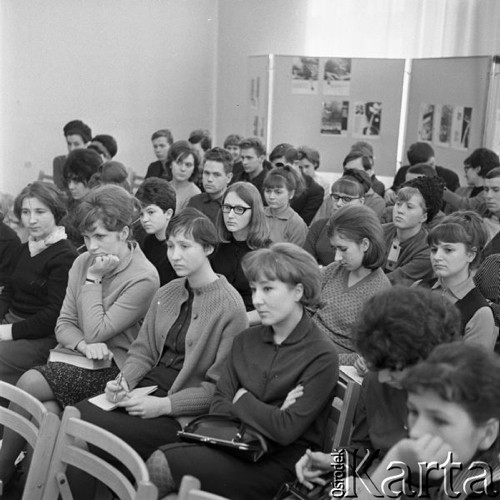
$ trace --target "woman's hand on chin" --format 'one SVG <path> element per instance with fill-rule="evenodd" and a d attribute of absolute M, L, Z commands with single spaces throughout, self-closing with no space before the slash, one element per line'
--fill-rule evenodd
<path fill-rule="evenodd" d="M 118 265 L 120 261 L 117 255 L 111 254 L 107 254 L 105 255 L 99 255 L 95 257 L 93 264 L 89 267 L 88 272 L 88 276 L 95 278 L 101 278 L 105 275 L 113 271 Z"/>

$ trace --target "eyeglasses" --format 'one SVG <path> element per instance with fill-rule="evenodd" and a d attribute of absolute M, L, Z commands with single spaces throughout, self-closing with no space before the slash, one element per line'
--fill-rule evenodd
<path fill-rule="evenodd" d="M 358 199 L 361 197 L 354 197 L 342 195 L 333 194 L 333 193 L 330 195 L 333 200 L 337 202 L 337 201 L 342 200 L 342 202 L 347 204 L 351 202 L 356 199 Z"/>
<path fill-rule="evenodd" d="M 236 205 L 238 206 L 232 206 L 227 204 L 223 204 L 221 207 L 223 213 L 229 214 L 232 209 L 236 215 L 243 215 L 246 211 L 251 210 L 251 207 L 247 207 Z"/>

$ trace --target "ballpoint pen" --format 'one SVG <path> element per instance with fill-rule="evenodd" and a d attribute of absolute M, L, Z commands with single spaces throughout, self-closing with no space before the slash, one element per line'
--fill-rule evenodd
<path fill-rule="evenodd" d="M 121 385 L 123 377 L 122 373 L 120 372 L 117 377 L 116 381 L 117 381 L 119 387 L 121 387 Z M 113 398 L 113 402 L 116 402 L 117 394 L 117 392 L 115 392 Z"/>

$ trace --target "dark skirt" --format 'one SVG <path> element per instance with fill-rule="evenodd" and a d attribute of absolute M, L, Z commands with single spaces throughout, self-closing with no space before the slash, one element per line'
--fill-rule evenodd
<path fill-rule="evenodd" d="M 34 369 L 40 372 L 44 377 L 48 383 L 54 395 L 54 398 L 63 408 L 70 405 L 74 405 L 83 400 L 97 395 L 103 393 L 107 382 L 118 376 L 119 371 L 118 367 L 113 363 L 111 367 L 98 370 L 90 370 L 78 367 L 70 364 L 58 362 L 50 362 L 45 365 L 35 367 Z"/>

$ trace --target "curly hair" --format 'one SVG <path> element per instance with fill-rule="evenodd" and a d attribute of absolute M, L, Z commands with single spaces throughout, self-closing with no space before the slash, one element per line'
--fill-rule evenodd
<path fill-rule="evenodd" d="M 401 286 L 395 286 L 370 298 L 366 303 L 358 321 L 354 328 L 354 342 L 357 350 L 375 370 L 389 369 L 400 370 L 415 364 L 421 360 L 426 359 L 436 345 L 458 339 L 461 335 L 461 318 L 457 307 L 444 297 L 438 297 L 429 290 L 418 288 L 408 288 Z"/>

